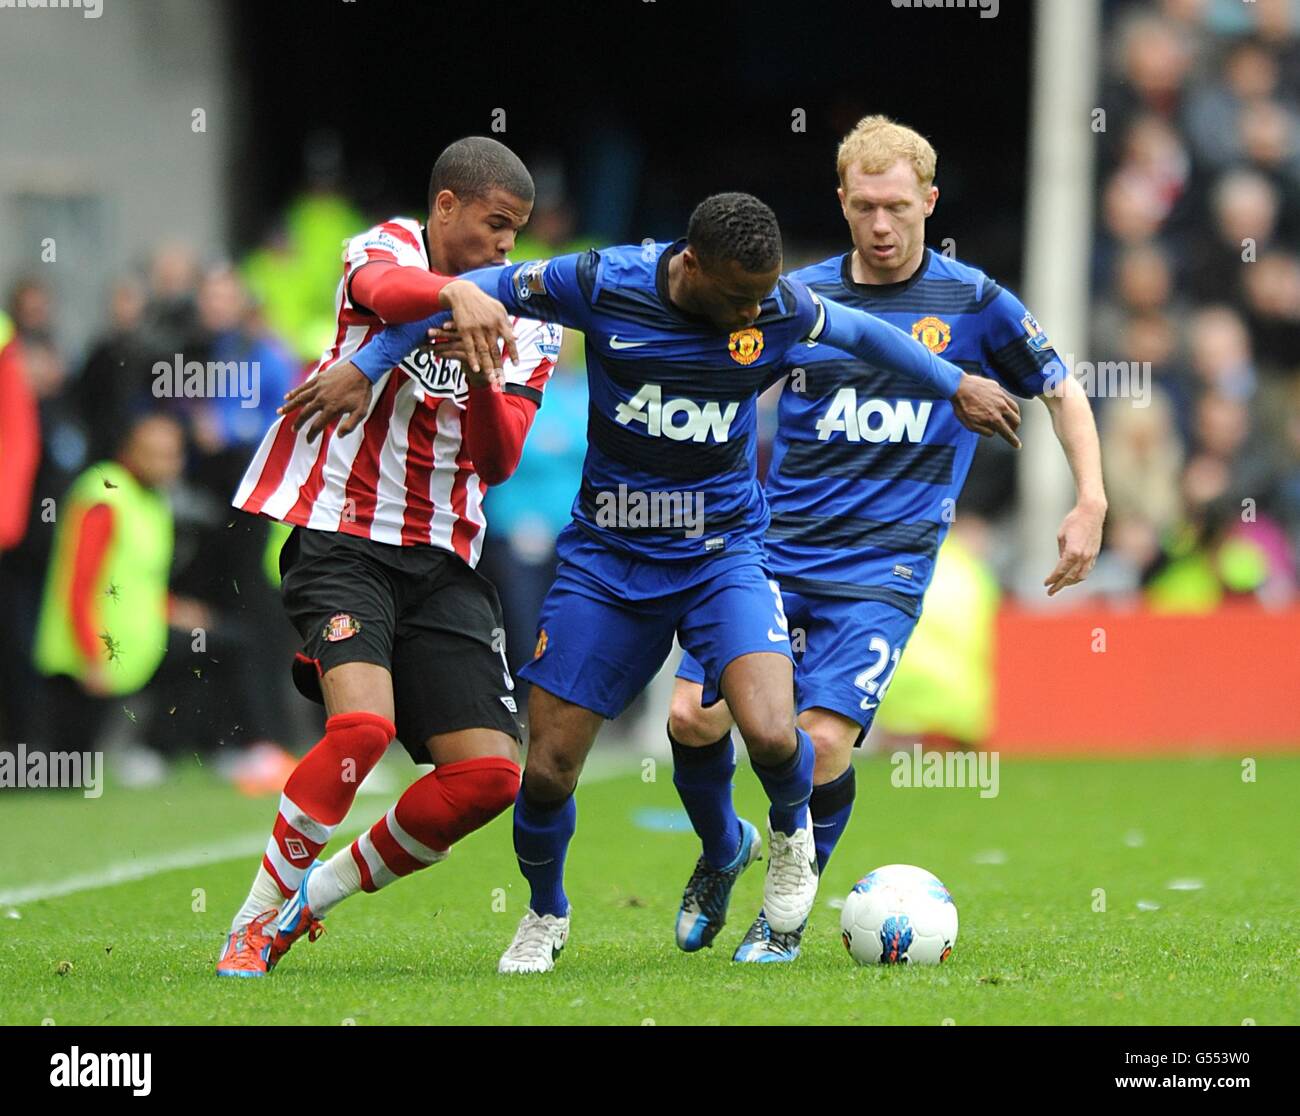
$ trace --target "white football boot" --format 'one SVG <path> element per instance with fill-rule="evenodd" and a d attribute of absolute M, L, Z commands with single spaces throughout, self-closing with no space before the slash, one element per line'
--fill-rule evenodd
<path fill-rule="evenodd" d="M 511 943 L 498 962 L 498 973 L 548 972 L 554 969 L 555 961 L 566 944 L 570 926 L 570 916 L 558 917 L 549 913 L 540 917 L 530 908 L 521 920 Z"/>
<path fill-rule="evenodd" d="M 819 871 L 813 834 L 810 822 L 790 835 L 772 829 L 769 821 L 769 863 L 764 890 L 764 911 L 769 925 L 774 932 L 787 933 L 799 931 L 812 911 L 819 882 Z"/>

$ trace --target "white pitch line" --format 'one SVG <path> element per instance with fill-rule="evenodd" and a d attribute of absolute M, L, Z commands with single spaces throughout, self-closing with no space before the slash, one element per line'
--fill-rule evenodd
<path fill-rule="evenodd" d="M 59 880 L 43 882 L 0 892 L 0 906 L 15 906 L 139 880 L 170 871 L 252 855 L 265 849 L 268 834 L 264 833 L 248 834 L 204 846 L 177 850 L 164 855 L 138 858 L 111 864 L 97 870 L 78 874 Z"/>
<path fill-rule="evenodd" d="M 109 865 L 58 880 L 42 882 L 0 892 L 0 906 L 12 908 L 34 902 L 118 885 L 173 871 L 245 857 L 265 851 L 269 831 L 263 830 L 203 846 L 177 850 L 164 855 L 138 858 Z M 587 784 L 601 782 L 638 769 L 630 763 L 595 764 L 596 768 L 583 782 Z M 341 831 L 335 834 L 336 839 L 348 835 Z"/>

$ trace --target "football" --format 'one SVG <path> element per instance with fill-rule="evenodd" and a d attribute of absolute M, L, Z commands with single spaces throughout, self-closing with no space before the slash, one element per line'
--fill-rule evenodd
<path fill-rule="evenodd" d="M 842 940 L 851 957 L 859 964 L 919 964 L 936 965 L 947 959 L 957 939 L 958 927 L 957 909 L 947 888 L 930 872 L 912 865 L 893 864 L 878 868 L 860 879 L 846 899 L 841 916 Z"/>

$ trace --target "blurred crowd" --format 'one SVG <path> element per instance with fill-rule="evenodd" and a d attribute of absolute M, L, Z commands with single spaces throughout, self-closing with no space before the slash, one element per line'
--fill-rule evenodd
<path fill-rule="evenodd" d="M 145 783 L 161 776 L 164 756 L 243 755 L 257 746 L 293 735 L 292 704 L 283 700 L 283 655 L 292 653 L 291 633 L 276 623 L 275 589 L 263 572 L 268 526 L 230 511 L 229 494 L 303 362 L 268 325 L 243 276 L 229 263 L 202 264 L 185 243 L 160 244 L 143 273 L 122 273 L 107 292 L 101 332 L 79 360 L 60 350 L 59 310 L 50 287 L 39 277 L 20 278 L 9 295 L 0 368 L 0 478 L 6 495 L 0 521 L 0 589 L 8 612 L 0 655 L 0 742 L 34 747 L 89 748 L 98 740 L 124 737 L 118 773 Z M 153 369 L 178 362 L 241 362 L 258 372 L 257 406 L 235 396 L 168 398 Z M 81 667 L 97 639 L 109 647 L 112 613 L 129 625 L 144 611 L 161 613 L 157 628 L 132 629 L 158 668 L 125 688 L 112 668 L 101 677 Z M 164 568 L 150 579 L 145 556 L 156 541 Z"/>
<path fill-rule="evenodd" d="M 1279 603 L 1295 594 L 1300 540 L 1300 6 L 1292 0 L 1145 0 L 1110 4 L 1099 122 L 1098 218 L 1093 277 L 1092 358 L 1150 371 L 1150 392 L 1096 400 L 1110 507 L 1107 536 L 1109 585 L 1138 585 L 1155 607 L 1195 612 L 1241 596 Z"/>

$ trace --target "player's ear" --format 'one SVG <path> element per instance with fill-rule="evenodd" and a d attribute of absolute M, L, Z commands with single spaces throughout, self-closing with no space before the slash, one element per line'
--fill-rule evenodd
<path fill-rule="evenodd" d="M 841 187 L 837 187 L 837 197 L 841 206 L 842 213 L 846 220 L 848 220 L 848 216 L 845 190 Z"/>
<path fill-rule="evenodd" d="M 924 211 L 927 218 L 931 216 L 937 203 L 939 192 L 938 187 L 932 185 L 926 196 Z"/>
<path fill-rule="evenodd" d="M 434 200 L 433 211 L 432 215 L 444 221 L 449 220 L 460 206 L 460 199 L 449 189 L 444 189 L 439 191 Z"/>

